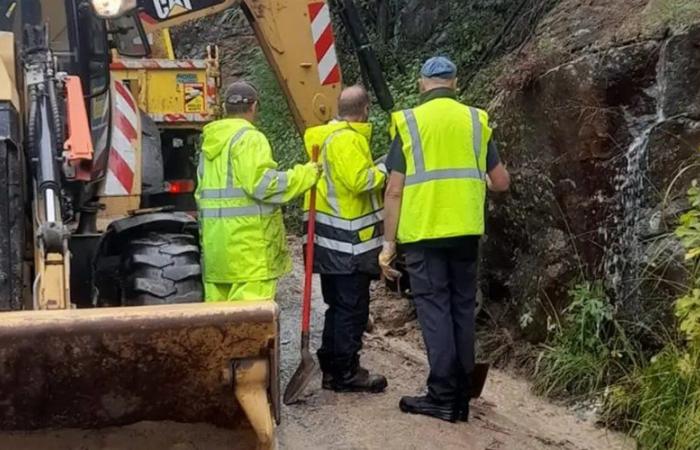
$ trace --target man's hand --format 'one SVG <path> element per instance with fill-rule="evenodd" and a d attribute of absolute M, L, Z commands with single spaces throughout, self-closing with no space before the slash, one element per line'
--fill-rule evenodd
<path fill-rule="evenodd" d="M 309 162 L 308 161 L 307 166 L 313 167 L 313 168 L 316 172 L 316 183 L 322 177 L 323 173 L 323 167 L 320 163 L 316 162 Z"/>
<path fill-rule="evenodd" d="M 500 163 L 487 173 L 487 186 L 490 191 L 497 192 L 504 192 L 508 190 L 510 186 L 510 176 L 504 164 Z"/>
<path fill-rule="evenodd" d="M 379 255 L 379 264 L 382 272 L 386 278 L 392 281 L 396 280 L 397 278 L 401 277 L 401 273 L 390 266 L 396 258 L 396 241 L 384 241 L 382 250 Z"/>

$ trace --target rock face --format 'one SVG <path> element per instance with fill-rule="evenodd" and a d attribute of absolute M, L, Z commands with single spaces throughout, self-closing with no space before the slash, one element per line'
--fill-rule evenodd
<path fill-rule="evenodd" d="M 444 24 L 444 18 L 449 17 L 450 9 L 450 2 L 438 0 L 409 0 L 399 13 L 399 23 L 398 32 L 401 42 L 411 47 L 418 47 L 437 35 L 437 28 Z"/>
<path fill-rule="evenodd" d="M 691 180 L 700 176 L 700 170 L 690 165 L 697 160 L 700 143 L 700 24 L 677 29 L 639 28 L 644 21 L 636 16 L 620 18 L 614 2 L 589 1 L 587 17 L 570 10 L 575 1 L 564 1 L 543 23 L 543 28 L 515 67 L 545 47 L 550 54 L 559 52 L 559 62 L 538 69 L 530 80 L 520 80 L 522 88 L 501 94 L 491 106 L 502 155 L 514 175 L 512 193 L 494 198 L 489 211 L 489 237 L 484 249 L 484 288 L 494 308 L 499 308 L 499 299 L 510 298 L 511 315 L 534 314 L 536 320 L 524 331 L 533 341 L 543 338 L 543 320 L 560 312 L 566 301 L 566 291 L 576 279 L 603 279 L 622 313 L 651 323 L 667 312 L 678 281 L 682 281 L 682 252 L 670 233 L 676 215 L 682 211 L 684 195 Z M 629 1 L 643 7 L 646 1 Z M 555 45 L 554 51 L 543 44 Z"/>

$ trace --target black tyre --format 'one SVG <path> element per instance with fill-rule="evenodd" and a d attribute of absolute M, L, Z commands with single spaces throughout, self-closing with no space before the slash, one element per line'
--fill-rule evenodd
<path fill-rule="evenodd" d="M 23 260 L 25 241 L 26 222 L 24 198 L 24 166 L 20 151 L 9 141 L 0 140 L 0 205 L 0 310 L 19 310 L 24 308 L 24 285 Z"/>
<path fill-rule="evenodd" d="M 122 260 L 123 306 L 135 306 L 184 303 L 203 302 L 203 291 L 201 277 L 200 253 L 195 239 L 192 235 L 171 233 L 167 234 L 150 233 L 144 236 L 133 239 L 128 244 Z"/>

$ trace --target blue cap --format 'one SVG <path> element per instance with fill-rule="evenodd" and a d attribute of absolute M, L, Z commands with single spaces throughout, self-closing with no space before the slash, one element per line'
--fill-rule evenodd
<path fill-rule="evenodd" d="M 453 62 L 446 57 L 439 56 L 437 57 L 432 57 L 426 61 L 421 70 L 421 75 L 426 78 L 439 78 L 449 80 L 455 78 L 457 73 L 457 67 Z"/>

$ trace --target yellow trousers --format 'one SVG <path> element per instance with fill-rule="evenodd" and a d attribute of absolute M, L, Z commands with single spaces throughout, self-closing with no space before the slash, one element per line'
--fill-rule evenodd
<path fill-rule="evenodd" d="M 204 283 L 205 297 L 205 302 L 239 301 L 254 300 L 275 300 L 277 285 L 277 279 L 238 283 Z"/>

